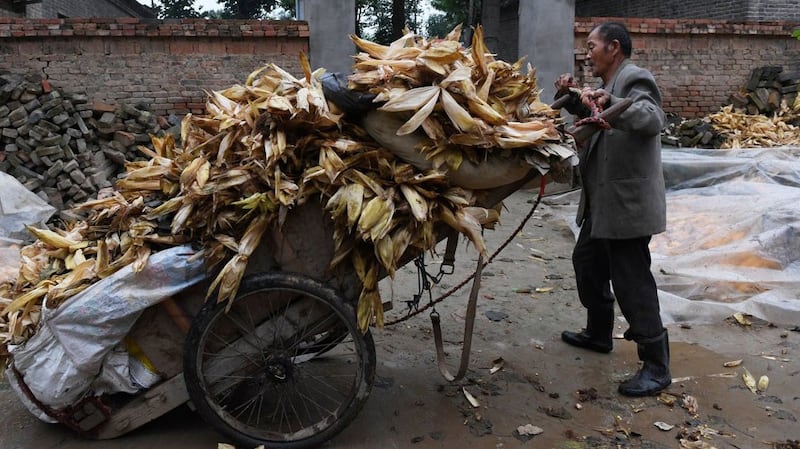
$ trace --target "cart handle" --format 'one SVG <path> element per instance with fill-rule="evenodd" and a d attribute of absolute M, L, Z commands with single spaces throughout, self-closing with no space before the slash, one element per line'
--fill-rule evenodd
<path fill-rule="evenodd" d="M 465 322 L 464 337 L 461 358 L 458 372 L 454 375 L 450 373 L 446 363 L 446 356 L 444 352 L 442 335 L 440 323 L 440 316 L 435 310 L 430 314 L 434 337 L 437 356 L 437 364 L 441 374 L 447 381 L 451 382 L 462 379 L 468 370 L 476 310 L 477 300 L 484 260 L 482 255 L 479 255 L 468 302 Z M 457 234 L 449 236 L 449 239 L 458 238 Z"/>
<path fill-rule="evenodd" d="M 536 210 L 544 195 L 546 184 L 546 177 L 541 177 L 538 195 L 531 209 L 519 226 L 503 244 L 484 262 L 483 256 L 479 254 L 476 270 L 471 276 L 473 281 L 468 302 L 461 358 L 458 372 L 454 376 L 449 370 L 446 363 L 440 324 L 440 315 L 434 310 L 430 313 L 437 356 L 437 365 L 443 377 L 450 382 L 462 379 L 468 370 L 478 294 L 483 267 L 492 261 L 511 241 L 527 222 Z M 459 289 L 469 281 L 469 277 L 461 283 L 420 310 L 401 319 L 388 323 L 388 325 L 402 321 L 443 300 Z M 452 254 L 455 250 L 455 245 L 449 244 L 458 238 L 458 232 L 452 230 L 448 237 L 447 253 L 444 259 L 453 258 Z"/>

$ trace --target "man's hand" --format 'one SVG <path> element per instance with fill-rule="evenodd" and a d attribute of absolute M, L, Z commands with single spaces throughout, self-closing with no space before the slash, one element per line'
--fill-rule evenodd
<path fill-rule="evenodd" d="M 593 103 L 598 105 L 604 107 L 610 103 L 611 97 L 609 93 L 603 89 L 594 89 L 587 87 L 582 90 L 581 95 L 581 102 L 588 107 L 591 107 Z"/>
<path fill-rule="evenodd" d="M 572 74 L 568 73 L 564 73 L 557 78 L 554 84 L 557 91 L 556 97 L 562 96 L 568 93 L 570 88 L 577 88 L 578 86 Z"/>

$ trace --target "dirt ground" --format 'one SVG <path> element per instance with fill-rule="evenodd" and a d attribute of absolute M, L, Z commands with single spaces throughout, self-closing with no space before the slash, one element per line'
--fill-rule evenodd
<path fill-rule="evenodd" d="M 323 446 L 327 448 L 509 448 L 526 447 L 568 449 L 589 448 L 681 448 L 680 438 L 687 439 L 686 448 L 797 448 L 800 430 L 796 417 L 800 416 L 800 334 L 797 323 L 767 323 L 753 318 L 751 326 L 741 326 L 731 319 L 705 324 L 688 322 L 669 324 L 674 382 L 663 397 L 624 398 L 615 391 L 619 382 L 637 370 L 635 344 L 617 338 L 612 354 L 602 355 L 566 346 L 558 337 L 563 329 L 580 329 L 585 318 L 576 294 L 570 258 L 574 238 L 566 224 L 544 203 L 529 223 L 488 268 L 484 269 L 468 377 L 454 384 L 446 383 L 437 370 L 430 321 L 426 312 L 394 327 L 374 331 L 377 349 L 377 379 L 365 408 L 346 430 Z M 0 449 L 77 449 L 214 448 L 224 440 L 185 405 L 116 440 L 87 441 L 62 426 L 42 423 L 28 413 L 4 380 L 0 381 Z M 455 370 L 460 352 L 468 291 L 467 287 L 437 307 L 441 317 L 451 369 Z M 501 227 L 486 233 L 490 253 L 506 239 L 529 209 L 535 190 L 522 190 L 509 198 Z M 404 312 L 405 303 L 416 291 L 416 273 L 412 263 L 400 270 L 394 282 L 383 286 L 385 296 L 394 300 L 390 319 Z M 457 271 L 434 290 L 434 297 L 459 282 L 474 267 L 475 252 L 464 243 L 457 253 Z M 741 380 L 745 367 L 754 377 L 769 376 L 769 388 L 764 392 L 752 393 Z M 530 424 L 543 430 L 536 436 L 520 435 L 518 427 Z M 472 408 L 462 391 L 467 390 L 481 403 Z M 727 368 L 722 363 L 742 359 L 740 366 Z M 492 374 L 490 370 L 502 358 L 502 369 Z M 617 335 L 625 331 L 625 323 L 619 318 Z M 670 430 L 660 430 L 654 423 L 665 423 Z"/>

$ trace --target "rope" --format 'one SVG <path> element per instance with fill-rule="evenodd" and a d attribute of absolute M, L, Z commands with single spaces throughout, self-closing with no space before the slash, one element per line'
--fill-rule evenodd
<path fill-rule="evenodd" d="M 591 100 L 589 105 L 591 113 L 588 117 L 581 119 L 574 123 L 574 127 L 579 127 L 583 125 L 593 125 L 597 126 L 602 129 L 606 130 L 611 128 L 610 124 L 604 119 L 600 115 L 603 110 L 602 106 L 598 104 L 596 100 Z"/>
<path fill-rule="evenodd" d="M 495 251 L 487 260 L 482 267 L 485 267 L 491 263 L 507 245 L 511 242 L 527 223 L 534 213 L 543 198 L 546 184 L 545 176 L 542 176 L 538 195 L 531 209 L 518 226 L 511 234 Z M 405 321 L 434 306 L 450 296 L 460 289 L 474 278 L 477 270 L 470 275 L 458 284 L 437 298 L 432 300 L 424 306 L 414 311 L 394 320 L 385 323 L 384 326 L 391 326 Z"/>

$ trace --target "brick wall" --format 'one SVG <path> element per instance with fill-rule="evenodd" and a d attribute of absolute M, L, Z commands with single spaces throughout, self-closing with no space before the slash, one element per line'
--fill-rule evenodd
<path fill-rule="evenodd" d="M 250 72 L 269 62 L 276 63 L 291 73 L 300 74 L 297 54 L 308 49 L 308 23 L 295 21 L 218 21 L 196 20 L 166 21 L 131 19 L 23 19 L 0 17 L 0 71 L 19 73 L 37 72 L 48 78 L 52 85 L 69 92 L 86 92 L 98 103 L 146 103 L 158 114 L 201 112 L 206 99 L 204 91 L 224 88 L 243 81 Z M 717 109 L 744 83 L 753 68 L 765 65 L 778 65 L 791 72 L 800 72 L 800 41 L 789 37 L 794 25 L 786 22 L 757 23 L 700 20 L 637 19 L 620 19 L 629 25 L 634 43 L 634 61 L 653 72 L 662 91 L 665 110 L 687 116 L 704 115 Z M 595 82 L 581 69 L 585 55 L 585 39 L 592 26 L 605 18 L 578 18 L 575 30 L 575 65 L 581 82 Z"/>
<path fill-rule="evenodd" d="M 747 81 L 752 69 L 765 65 L 782 66 L 786 72 L 800 72 L 800 41 L 791 37 L 791 31 L 798 25 L 787 22 L 736 22 L 705 20 L 689 20 L 614 18 L 627 25 L 631 34 L 634 48 L 632 60 L 653 73 L 660 87 L 666 111 L 678 113 L 686 117 L 705 115 L 728 103 L 728 97 Z M 597 80 L 585 70 L 586 38 L 594 25 L 608 18 L 577 18 L 575 30 L 575 65 L 580 84 L 595 84 Z"/>
<path fill-rule="evenodd" d="M 24 19 L 0 17 L 0 71 L 25 74 L 33 72 L 41 74 L 54 86 L 67 92 L 85 92 L 96 102 L 115 104 L 147 103 L 157 114 L 202 113 L 206 98 L 204 90 L 221 89 L 244 81 L 248 74 L 267 63 L 276 63 L 291 73 L 300 74 L 298 55 L 301 51 L 308 52 L 308 23 L 300 21 L 224 21 L 184 19 L 179 21 L 166 21 L 126 18 L 104 19 Z"/>
<path fill-rule="evenodd" d="M 703 18 L 748 21 L 765 21 L 780 20 L 800 22 L 800 4 L 795 0 L 694 0 L 690 1 L 682 0 L 576 0 L 576 17 L 631 17 L 648 18 L 652 17 L 665 18 Z"/>

